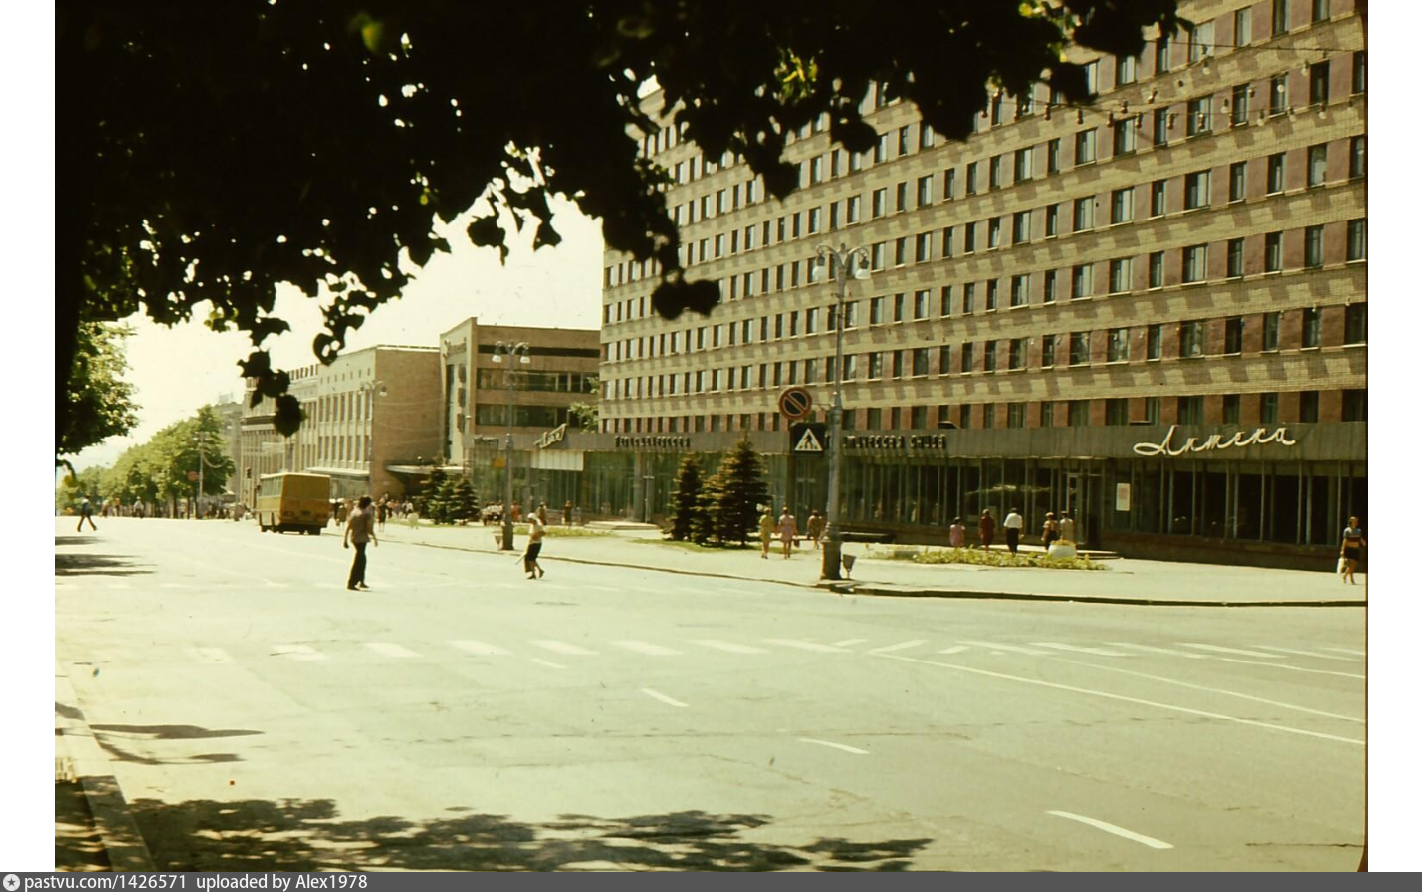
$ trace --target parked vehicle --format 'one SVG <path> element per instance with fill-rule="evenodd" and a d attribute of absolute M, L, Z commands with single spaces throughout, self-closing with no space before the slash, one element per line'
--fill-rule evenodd
<path fill-rule="evenodd" d="M 297 531 L 318 536 L 331 517 L 330 496 L 331 479 L 328 475 L 284 472 L 261 477 L 254 513 L 262 532 L 273 530 L 277 532 Z"/>

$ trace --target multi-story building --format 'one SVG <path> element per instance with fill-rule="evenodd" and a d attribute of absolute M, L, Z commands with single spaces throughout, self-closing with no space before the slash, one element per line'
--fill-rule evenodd
<path fill-rule="evenodd" d="M 1129 552 L 1325 566 L 1348 515 L 1366 512 L 1366 62 L 1363 27 L 1352 0 L 1267 0 L 1252 3 L 1185 0 L 1180 7 L 1192 30 L 1151 38 L 1140 58 L 1070 54 L 1086 66 L 1093 99 L 1089 107 L 1063 107 L 1040 85 L 1028 96 L 994 95 L 965 143 L 939 139 L 909 103 L 868 96 L 863 109 L 881 136 L 872 151 L 854 154 L 833 143 L 823 125 L 802 129 L 786 153 L 801 168 L 801 189 L 783 202 L 767 200 L 761 181 L 736 157 L 709 158 L 682 137 L 658 93 L 643 105 L 666 126 L 643 139 L 644 151 L 673 174 L 666 195 L 690 276 L 718 282 L 722 300 L 709 316 L 662 320 L 649 307 L 657 269 L 613 251 L 605 254 L 600 412 L 603 432 L 692 451 L 743 430 L 784 458 L 780 487 L 801 515 L 825 500 L 824 458 L 793 453 L 775 400 L 787 385 L 808 385 L 823 418 L 837 382 L 844 387 L 842 513 L 847 526 L 934 537 L 954 519 L 1019 507 L 1036 527 L 1047 510 L 1072 509 L 1086 542 Z M 851 283 L 843 330 L 845 362 L 835 369 L 835 285 L 809 282 L 820 244 L 866 248 L 873 275 Z"/>
<path fill-rule="evenodd" d="M 267 398 L 251 408 L 249 390 L 242 440 L 243 502 L 252 506 L 261 475 L 284 470 L 308 471 L 332 476 L 332 498 L 354 498 L 364 494 L 404 496 L 407 483 L 445 462 L 440 436 L 440 357 L 437 347 L 378 346 L 341 355 L 328 366 L 314 364 L 291 371 L 290 393 L 300 400 L 306 416 L 298 433 L 283 439 L 273 428 L 273 405 Z"/>
<path fill-rule="evenodd" d="M 598 330 L 483 325 L 471 317 L 440 336 L 443 376 L 442 444 L 446 455 L 469 474 L 481 499 L 497 501 L 503 497 L 504 437 L 511 432 L 514 440 L 515 497 L 522 503 L 535 497 L 555 505 L 582 500 L 575 478 L 585 469 L 582 450 L 538 448 L 537 441 L 548 443 L 554 430 L 560 441 L 568 429 L 579 425 L 569 414 L 573 403 L 596 403 L 595 381 L 600 357 Z M 497 348 L 501 342 L 506 345 L 527 344 L 528 363 L 511 361 Z"/>

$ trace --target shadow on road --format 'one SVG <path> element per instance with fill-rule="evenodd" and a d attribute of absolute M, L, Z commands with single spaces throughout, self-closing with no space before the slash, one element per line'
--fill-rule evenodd
<path fill-rule="evenodd" d="M 55 554 L 55 574 L 59 576 L 88 575 L 127 576 L 153 573 L 149 566 L 136 564 L 128 557 L 117 555 L 93 554 Z"/>
<path fill-rule="evenodd" d="M 265 732 L 247 729 L 209 729 L 192 725 L 141 725 L 95 724 L 90 726 L 93 731 L 145 737 L 152 739 L 168 740 L 181 739 L 201 739 L 257 735 Z"/>
<path fill-rule="evenodd" d="M 645 870 L 761 871 L 804 868 L 828 871 L 895 871 L 908 869 L 911 857 L 928 844 L 928 839 L 901 839 L 867 843 L 824 837 L 805 845 L 783 845 L 744 838 L 744 833 L 773 824 L 763 815 L 714 815 L 698 811 L 620 818 L 568 815 L 546 823 L 521 823 L 500 815 L 476 814 L 418 822 L 390 816 L 340 822 L 332 800 L 230 801 L 193 800 L 177 804 L 138 799 L 131 809 L 159 871 L 305 871 L 331 869 L 538 871 L 590 868 Z"/>

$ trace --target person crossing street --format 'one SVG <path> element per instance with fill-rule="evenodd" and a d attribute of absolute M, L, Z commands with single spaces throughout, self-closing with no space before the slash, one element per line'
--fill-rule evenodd
<path fill-rule="evenodd" d="M 343 548 L 348 548 L 353 544 L 356 552 L 348 578 L 347 590 L 368 590 L 365 580 L 365 571 L 367 562 L 365 551 L 367 543 L 374 543 L 378 548 L 378 540 L 375 534 L 374 523 L 375 519 L 371 496 L 365 495 L 360 498 L 358 504 L 350 513 L 343 538 Z"/>

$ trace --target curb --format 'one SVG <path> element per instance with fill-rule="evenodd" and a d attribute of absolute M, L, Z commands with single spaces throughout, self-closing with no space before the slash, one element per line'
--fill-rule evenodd
<path fill-rule="evenodd" d="M 112 870 L 118 872 L 153 872 L 155 867 L 145 842 L 132 816 L 107 756 L 97 741 L 79 705 L 79 700 L 64 668 L 55 663 L 55 694 L 57 709 L 56 722 L 72 760 L 75 774 L 80 782 L 98 835 Z"/>
<path fill-rule="evenodd" d="M 855 582 L 851 580 L 820 580 L 814 583 L 792 582 L 751 576 L 688 570 L 556 556 L 541 555 L 539 559 L 583 565 L 631 568 L 678 575 L 785 585 L 800 588 L 823 589 L 839 595 L 976 600 L 1005 600 L 1068 603 L 1091 603 L 1130 606 L 1207 607 L 1367 607 L 1366 600 L 1351 599 L 1243 601 L 1142 598 L 1085 595 L 1041 594 L 956 590 L 912 589 L 903 590 L 887 588 L 880 584 Z M 421 547 L 476 553 L 503 554 L 458 546 L 409 541 L 405 543 Z"/>

